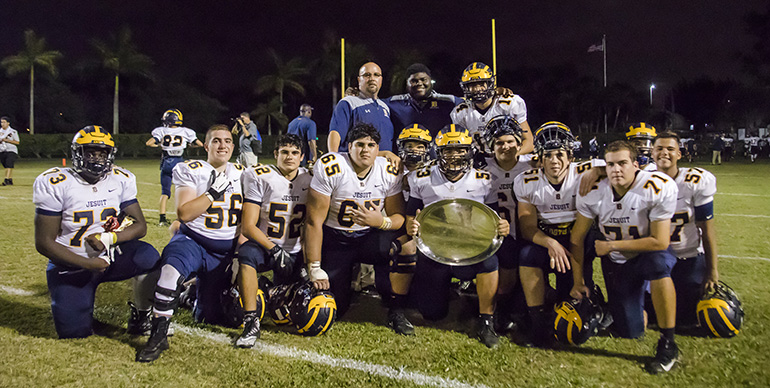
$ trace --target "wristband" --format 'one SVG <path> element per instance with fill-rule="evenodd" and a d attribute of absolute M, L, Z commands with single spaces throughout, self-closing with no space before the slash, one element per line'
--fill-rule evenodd
<path fill-rule="evenodd" d="M 382 223 L 379 227 L 379 229 L 384 230 L 389 230 L 392 226 L 392 219 L 389 217 L 383 217 L 383 219 Z"/>
<path fill-rule="evenodd" d="M 213 196 L 208 192 L 205 192 L 204 195 L 213 203 L 215 200 Z"/>

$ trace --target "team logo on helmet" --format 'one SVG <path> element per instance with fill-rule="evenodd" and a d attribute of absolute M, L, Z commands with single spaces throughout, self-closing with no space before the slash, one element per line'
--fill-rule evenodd
<path fill-rule="evenodd" d="M 494 96 L 495 80 L 495 76 L 490 67 L 483 63 L 479 62 L 474 62 L 467 66 L 462 75 L 460 85 L 463 91 L 465 99 L 474 102 L 483 102 Z M 481 83 L 484 89 L 472 90 L 471 85 Z"/>
<path fill-rule="evenodd" d="M 450 124 L 441 129 L 434 139 L 434 144 L 440 170 L 450 178 L 469 171 L 472 165 L 473 155 L 472 138 L 468 130 L 457 124 Z"/>
<path fill-rule="evenodd" d="M 110 133 L 100 126 L 91 125 L 83 128 L 77 132 L 72 141 L 71 148 L 71 154 L 75 171 L 87 178 L 100 179 L 104 177 L 107 173 L 111 171 L 117 149 Z"/>
<path fill-rule="evenodd" d="M 555 306 L 556 318 L 554 322 L 554 335 L 556 340 L 561 343 L 575 345 L 580 345 L 584 343 L 597 332 L 600 325 L 605 318 L 606 309 L 603 296 L 598 286 L 595 286 L 594 290 L 590 298 L 585 297 L 580 300 L 576 300 L 564 301 Z"/>
<path fill-rule="evenodd" d="M 170 109 L 163 113 L 162 120 L 163 125 L 168 127 L 173 125 L 177 126 L 181 126 L 183 122 L 183 117 L 181 111 L 177 109 Z"/>
<path fill-rule="evenodd" d="M 299 333 L 306 336 L 318 336 L 328 331 L 336 320 L 337 308 L 335 300 L 332 294 L 327 290 L 318 290 L 313 287 L 312 283 L 304 282 L 297 288 L 289 305 L 290 317 L 291 321 L 295 326 Z"/>
<path fill-rule="evenodd" d="M 486 125 L 484 131 L 484 141 L 490 149 L 493 149 L 495 139 L 505 135 L 511 135 L 515 137 L 517 142 L 521 144 L 523 134 L 523 130 L 518 122 L 513 117 L 506 115 L 499 115 L 492 118 Z"/>
<path fill-rule="evenodd" d="M 742 325 L 744 317 L 744 313 L 741 302 L 737 294 L 727 285 L 721 280 L 712 293 L 705 294 L 701 299 L 697 306 L 697 315 L 700 326 L 706 329 L 711 336 L 722 338 L 729 338 L 738 334 Z"/>
<path fill-rule="evenodd" d="M 562 149 L 569 152 L 572 152 L 572 145 L 575 139 L 570 130 L 565 124 L 555 121 L 545 123 L 538 128 L 535 133 L 534 145 L 537 154 L 540 155 L 547 151 Z"/>
<path fill-rule="evenodd" d="M 418 166 L 428 161 L 428 154 L 427 150 L 430 145 L 432 138 L 428 130 L 420 124 L 414 124 L 403 129 L 400 134 L 397 140 L 397 144 L 399 156 L 405 164 Z M 408 146 L 409 142 L 416 142 L 425 146 L 425 150 L 421 151 Z"/>

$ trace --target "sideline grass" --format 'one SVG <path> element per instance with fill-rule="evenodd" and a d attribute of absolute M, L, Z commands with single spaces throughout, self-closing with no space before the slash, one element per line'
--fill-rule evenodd
<path fill-rule="evenodd" d="M 720 260 L 720 275 L 742 295 L 747 317 L 742 333 L 734 339 L 722 340 L 681 336 L 677 340 L 683 352 L 683 365 L 664 376 L 650 376 L 641 369 L 644 361 L 652 355 L 658 335 L 654 330 L 641 340 L 627 340 L 604 337 L 593 338 L 583 346 L 557 352 L 523 348 L 504 338 L 496 350 L 489 350 L 467 334 L 468 320 L 458 325 L 418 325 L 416 338 L 399 337 L 384 326 L 386 312 L 373 300 L 363 300 L 325 336 L 310 339 L 293 335 L 266 322 L 262 341 L 268 350 L 238 350 L 219 340 L 239 334 L 235 330 L 193 324 L 189 312 L 182 310 L 175 320 L 196 330 L 182 330 L 171 339 L 171 349 L 150 366 L 133 362 L 136 350 L 145 340 L 124 335 L 130 291 L 130 282 L 104 284 L 98 289 L 95 316 L 107 325 L 100 330 L 104 335 L 77 340 L 55 340 L 45 277 L 46 260 L 35 251 L 33 237 L 34 208 L 31 202 L 32 181 L 39 173 L 61 161 L 18 161 L 13 187 L 0 187 L 0 253 L 0 336 L 1 350 L 0 386 L 137 386 L 404 387 L 419 386 L 414 380 L 405 380 L 395 375 L 378 374 L 291 357 L 268 349 L 281 349 L 318 354 L 325 360 L 346 359 L 455 381 L 468 386 L 597 386 L 620 387 L 653 386 L 691 387 L 708 386 L 767 386 L 770 382 L 767 354 L 770 344 L 769 322 L 770 262 L 741 257 L 770 258 L 767 238 L 770 234 L 770 218 L 725 216 L 719 214 L 770 216 L 767 197 L 770 189 L 767 173 L 770 167 L 766 160 L 756 164 L 733 163 L 716 166 L 701 165 L 717 175 L 719 191 L 715 206 L 720 253 L 734 257 Z M 117 164 L 134 172 L 138 178 L 139 199 L 150 225 L 146 240 L 160 250 L 169 239 L 166 229 L 156 226 L 159 189 L 157 160 L 120 160 Z M 211 333 L 220 341 L 205 337 L 199 333 Z M 15 295 L 13 288 L 31 293 Z"/>

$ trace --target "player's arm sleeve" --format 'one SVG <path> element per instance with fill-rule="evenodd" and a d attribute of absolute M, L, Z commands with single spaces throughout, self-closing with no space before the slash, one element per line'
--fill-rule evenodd
<path fill-rule="evenodd" d="M 121 210 L 122 210 L 131 205 L 138 202 L 137 197 L 137 189 L 136 176 L 129 171 L 124 169 L 120 169 L 127 177 L 121 174 L 117 174 L 123 177 L 121 184 L 122 184 L 121 202 L 120 206 Z"/>
<path fill-rule="evenodd" d="M 63 201 L 61 194 L 51 182 L 49 178 L 57 176 L 53 174 L 47 175 L 42 175 L 38 176 L 33 185 L 33 202 L 36 208 L 36 213 L 49 216 L 61 216 L 63 211 Z"/>
<path fill-rule="evenodd" d="M 527 121 L 527 109 L 525 101 L 520 96 L 516 95 L 513 100 L 511 106 L 511 112 L 514 117 L 518 121 L 516 122 L 522 123 Z"/>
<path fill-rule="evenodd" d="M 512 191 L 517 202 L 519 202 L 531 204 L 530 191 L 525 189 L 525 184 L 523 180 L 518 175 L 514 180 Z"/>
<path fill-rule="evenodd" d="M 390 179 L 390 183 L 389 188 L 386 194 L 386 198 L 397 194 L 401 194 L 403 190 L 403 181 L 399 175 L 393 176 L 388 172 L 388 178 Z"/>
<path fill-rule="evenodd" d="M 185 140 L 189 143 L 193 143 L 197 140 L 197 136 L 195 132 L 191 129 L 188 128 L 184 133 L 185 135 Z"/>
<path fill-rule="evenodd" d="M 241 178 L 242 190 L 244 202 L 253 203 L 262 206 L 264 191 L 263 181 L 256 176 L 255 169 L 254 167 L 246 169 Z"/>
<path fill-rule="evenodd" d="M 177 189 L 182 187 L 186 187 L 197 188 L 195 177 L 187 163 L 179 163 L 173 168 L 172 175 L 172 181 Z"/>
<path fill-rule="evenodd" d="M 657 221 L 670 220 L 673 216 L 675 212 L 678 192 L 678 188 L 673 179 L 668 178 L 668 180 L 663 185 L 659 194 L 654 194 L 653 206 L 650 211 L 649 216 L 650 221 Z"/>
<path fill-rule="evenodd" d="M 158 127 L 151 132 L 152 139 L 153 137 L 158 145 L 160 145 L 161 144 L 163 135 L 162 134 L 160 129 Z"/>
<path fill-rule="evenodd" d="M 320 162 L 315 164 L 313 171 L 313 177 L 311 181 L 310 187 L 317 192 L 325 196 L 331 197 L 334 186 L 334 178 L 342 173 L 338 173 L 328 176 L 325 168 L 329 167 L 331 172 L 335 170 L 331 167 L 335 164 L 342 162 L 339 154 L 326 154 L 328 155 L 332 155 L 335 157 L 327 163 Z"/>
<path fill-rule="evenodd" d="M 578 195 L 576 199 L 576 207 L 579 214 L 585 217 L 590 219 L 594 219 L 598 214 L 596 210 L 598 206 L 598 194 L 595 189 L 585 196 Z"/>

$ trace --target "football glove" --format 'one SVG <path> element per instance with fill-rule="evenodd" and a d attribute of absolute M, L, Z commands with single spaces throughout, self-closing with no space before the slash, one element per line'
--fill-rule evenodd
<path fill-rule="evenodd" d="M 222 200 L 225 192 L 231 185 L 232 183 L 227 176 L 225 172 L 221 172 L 217 173 L 217 171 L 213 170 L 211 175 L 209 188 L 206 192 L 215 200 Z"/>
<path fill-rule="evenodd" d="M 328 280 L 329 278 L 327 272 L 321 269 L 321 265 L 320 261 L 315 261 L 308 264 L 308 270 L 311 282 L 314 282 L 320 280 Z"/>
<path fill-rule="evenodd" d="M 102 243 L 106 249 L 98 257 L 105 261 L 109 264 L 113 263 L 115 255 L 115 246 L 117 239 L 117 235 L 113 232 L 99 233 L 99 239 Z"/>
<path fill-rule="evenodd" d="M 274 272 L 282 277 L 289 277 L 293 273 L 293 269 L 295 262 L 296 258 L 294 257 L 279 246 L 275 245 L 274 247 L 270 249 L 269 253 L 273 267 Z"/>

